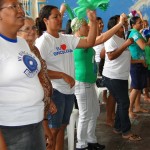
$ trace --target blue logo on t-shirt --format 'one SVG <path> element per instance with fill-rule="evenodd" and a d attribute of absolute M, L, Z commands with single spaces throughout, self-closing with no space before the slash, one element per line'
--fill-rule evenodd
<path fill-rule="evenodd" d="M 36 75 L 38 71 L 38 64 L 36 60 L 35 61 L 35 57 L 30 54 L 29 54 L 25 52 L 23 52 L 19 53 L 18 61 L 19 59 L 19 61 L 23 61 L 23 62 L 27 68 L 26 68 L 24 72 L 27 76 L 31 78 L 34 77 L 35 73 Z"/>
<path fill-rule="evenodd" d="M 64 54 L 68 53 L 72 53 L 74 51 L 71 49 L 67 49 L 67 48 L 66 44 L 61 44 L 60 47 L 56 47 L 56 49 L 57 51 L 53 53 L 54 55 L 55 56 Z"/>
<path fill-rule="evenodd" d="M 37 61 L 32 57 L 28 55 L 24 55 L 23 57 L 23 61 L 28 69 L 32 72 L 34 72 L 37 68 Z"/>

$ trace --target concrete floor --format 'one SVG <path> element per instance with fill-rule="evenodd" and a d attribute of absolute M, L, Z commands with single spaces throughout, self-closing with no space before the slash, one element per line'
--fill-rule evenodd
<path fill-rule="evenodd" d="M 99 106 L 101 107 L 101 111 L 100 116 L 97 123 L 96 133 L 98 140 L 98 141 L 100 144 L 104 144 L 106 146 L 105 150 L 150 150 L 150 113 L 138 113 L 138 118 L 133 120 L 131 120 L 132 124 L 132 129 L 133 133 L 140 135 L 142 138 L 142 140 L 137 142 L 131 142 L 127 140 L 123 139 L 122 139 L 121 135 L 117 135 L 112 132 L 112 128 L 106 125 L 105 122 L 106 115 L 105 108 L 106 107 L 104 103 L 103 105 Z M 142 100 L 142 107 L 146 108 L 150 110 L 150 103 L 144 103 Z M 67 138 L 65 141 L 65 150 L 68 150 L 67 145 Z M 75 142 L 76 144 L 76 139 Z"/>

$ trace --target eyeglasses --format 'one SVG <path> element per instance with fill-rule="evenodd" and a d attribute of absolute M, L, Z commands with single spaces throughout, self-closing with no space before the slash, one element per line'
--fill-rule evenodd
<path fill-rule="evenodd" d="M 10 9 L 17 11 L 20 10 L 18 9 L 24 10 L 23 5 L 22 3 L 15 3 L 11 5 L 9 5 L 5 7 L 0 8 L 0 10 L 7 8 Z"/>
<path fill-rule="evenodd" d="M 33 27 L 26 27 L 25 29 L 21 29 L 18 31 L 29 33 L 31 30 L 36 31 L 37 31 L 37 27 L 35 26 L 31 26 Z"/>

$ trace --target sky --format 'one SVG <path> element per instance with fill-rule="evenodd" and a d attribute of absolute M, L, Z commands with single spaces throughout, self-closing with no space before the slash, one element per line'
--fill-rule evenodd
<path fill-rule="evenodd" d="M 97 14 L 97 16 L 99 16 L 103 19 L 104 23 L 104 31 L 108 30 L 107 29 L 107 23 L 110 17 L 114 16 L 115 15 L 120 15 L 122 13 L 129 14 L 132 9 L 136 10 L 136 9 L 141 11 L 144 17 L 145 15 L 146 19 L 150 19 L 148 16 L 150 16 L 150 11 L 147 10 L 150 9 L 150 0 L 110 0 L 110 3 L 108 9 L 105 11 L 103 11 L 99 9 L 96 10 Z M 57 6 L 59 8 L 62 3 L 64 2 L 68 4 L 72 9 L 78 6 L 77 3 L 76 5 L 77 0 L 46 0 L 47 5 L 48 4 Z M 65 25 L 67 21 L 69 18 L 66 12 L 63 19 L 63 24 L 62 29 L 65 29 Z"/>

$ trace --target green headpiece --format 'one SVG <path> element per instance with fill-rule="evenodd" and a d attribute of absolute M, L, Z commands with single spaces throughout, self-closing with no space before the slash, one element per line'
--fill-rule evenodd
<path fill-rule="evenodd" d="M 82 18 L 80 19 L 78 19 L 77 17 L 75 18 L 71 21 L 71 28 L 73 32 L 74 33 L 79 30 L 79 29 L 82 25 L 83 22 L 86 22 L 86 20 Z"/>

